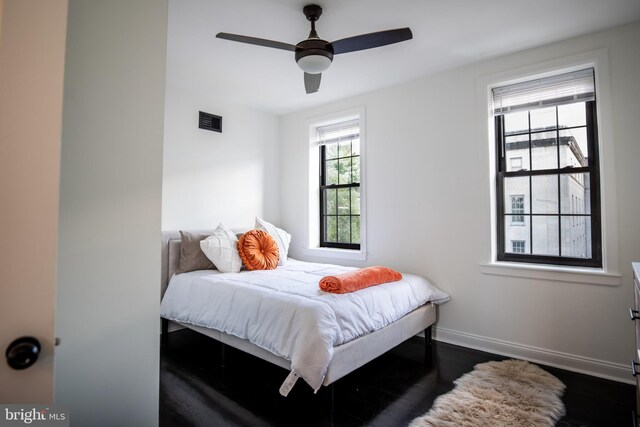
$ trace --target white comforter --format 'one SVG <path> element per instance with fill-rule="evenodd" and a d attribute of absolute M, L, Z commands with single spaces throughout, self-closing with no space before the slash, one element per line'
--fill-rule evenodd
<path fill-rule="evenodd" d="M 429 301 L 437 304 L 450 300 L 448 295 L 421 277 L 405 273 L 400 281 L 374 286 L 348 294 L 332 294 L 321 291 L 317 285 L 322 277 L 355 270 L 351 267 L 303 262 L 290 259 L 285 265 L 269 271 L 242 271 L 238 273 L 223 273 L 213 270 L 185 273 L 173 276 L 161 304 L 161 316 L 171 320 L 216 329 L 243 339 L 291 361 L 292 372 L 301 377 L 316 391 L 320 388 L 333 354 L 333 348 L 370 332 L 380 329 Z"/>

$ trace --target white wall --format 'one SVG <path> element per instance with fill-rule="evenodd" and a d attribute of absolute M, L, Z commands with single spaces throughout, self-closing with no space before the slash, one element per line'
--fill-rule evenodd
<path fill-rule="evenodd" d="M 57 314 L 56 335 L 62 339 L 55 358 L 55 403 L 69 408 L 72 425 L 101 426 L 152 426 L 158 424 L 159 368 L 159 336 L 161 191 L 167 13 L 167 0 L 108 1 L 98 0 L 73 1 L 69 5 L 63 116 L 59 224 Z"/>
<path fill-rule="evenodd" d="M 640 259 L 640 199 L 639 184 L 640 86 L 636 77 L 640 74 L 640 23 L 626 26 L 467 66 L 398 86 L 285 116 L 282 120 L 282 146 L 283 158 L 281 188 L 281 225 L 293 235 L 291 256 L 301 258 L 306 220 L 302 214 L 306 200 L 308 133 L 304 120 L 364 105 L 367 113 L 367 159 L 368 265 L 385 264 L 403 271 L 422 274 L 453 296 L 452 300 L 440 309 L 437 335 L 438 339 L 523 357 L 610 377 L 628 378 L 628 360 L 633 357 L 633 325 L 626 312 L 633 299 L 630 261 Z M 616 206 L 606 206 L 611 236 L 619 235 L 618 245 L 612 242 L 608 249 L 611 256 L 620 255 L 610 266 L 611 271 L 622 273 L 622 285 L 615 287 L 481 274 L 481 265 L 490 261 L 491 233 L 491 208 L 488 141 L 486 133 L 480 127 L 485 111 L 478 111 L 478 83 L 484 76 L 602 48 L 608 48 L 611 78 L 610 89 L 611 111 L 607 111 L 613 137 L 599 141 L 608 154 L 605 189 L 609 192 L 604 202 L 619 200 Z"/>
<path fill-rule="evenodd" d="M 195 229 L 213 229 L 222 221 L 229 227 L 248 228 L 253 227 L 255 215 L 277 224 L 279 219 L 279 190 L 280 164 L 278 136 L 279 120 L 275 115 L 222 100 L 207 92 L 195 93 L 168 83 L 166 91 L 164 158 L 162 212 L 162 230 Z M 222 133 L 198 129 L 198 118 L 199 110 L 222 116 Z"/>

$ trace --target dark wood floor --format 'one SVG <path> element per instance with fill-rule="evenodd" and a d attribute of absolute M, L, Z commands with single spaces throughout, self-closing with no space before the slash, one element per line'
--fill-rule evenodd
<path fill-rule="evenodd" d="M 224 351 L 224 367 L 221 366 L 222 348 L 216 341 L 189 330 L 172 332 L 161 350 L 160 397 L 160 427 L 203 426 L 405 426 L 414 418 L 428 411 L 436 397 L 452 389 L 454 380 L 473 369 L 475 364 L 493 360 L 502 360 L 504 357 L 443 343 L 434 342 L 433 358 L 430 364 L 425 362 L 423 338 L 415 337 L 335 383 L 333 412 L 331 409 L 331 395 L 325 389 L 315 395 L 301 379 L 287 398 L 280 397 L 278 389 L 288 372 L 267 362 L 228 347 Z M 560 427 L 595 426 L 630 426 L 636 391 L 633 386 L 548 367 L 542 367 L 564 382 L 567 388 L 563 398 L 568 414 L 556 425 Z"/>

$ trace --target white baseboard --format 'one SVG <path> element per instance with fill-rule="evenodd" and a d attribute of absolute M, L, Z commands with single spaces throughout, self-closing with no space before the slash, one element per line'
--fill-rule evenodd
<path fill-rule="evenodd" d="M 505 341 L 443 328 L 434 327 L 433 336 L 435 340 L 505 356 L 512 357 L 554 367 L 629 384 L 636 384 L 635 380 L 632 376 L 630 366 L 561 352 Z"/>

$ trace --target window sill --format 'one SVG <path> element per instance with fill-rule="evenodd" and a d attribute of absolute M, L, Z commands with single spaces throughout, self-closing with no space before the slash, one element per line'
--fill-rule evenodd
<path fill-rule="evenodd" d="M 487 264 L 480 264 L 480 271 L 484 274 L 554 281 L 587 284 L 611 286 L 617 286 L 621 284 L 621 274 L 609 273 L 599 269 L 578 268 L 543 265 L 522 264 L 503 262 L 495 262 Z"/>
<path fill-rule="evenodd" d="M 302 253 L 306 256 L 321 258 L 342 260 L 365 261 L 367 256 L 366 252 L 362 250 L 355 250 L 332 248 L 327 248 L 315 247 L 313 248 L 304 248 Z"/>

